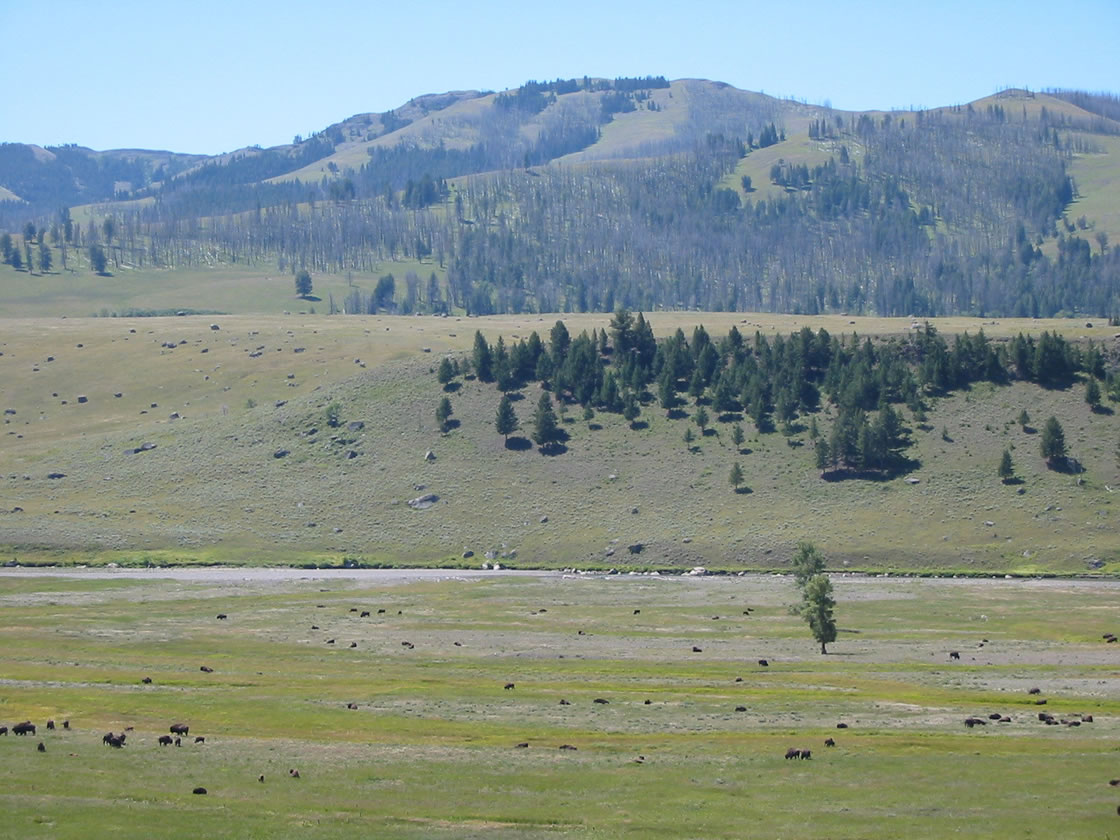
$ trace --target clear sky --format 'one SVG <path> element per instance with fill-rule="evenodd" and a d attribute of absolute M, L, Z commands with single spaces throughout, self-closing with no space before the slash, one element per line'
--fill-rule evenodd
<path fill-rule="evenodd" d="M 964 103 L 1007 87 L 1068 87 L 1120 93 L 1120 0 L 925 0 L 697 2 L 472 2 L 468 0 L 421 2 L 182 0 L 0 0 L 0 140 L 50 145 L 72 142 L 98 149 L 132 147 L 208 154 L 285 143 L 357 113 L 387 111 L 418 95 L 457 89 L 505 89 L 535 78 L 657 75 L 714 79 L 742 88 L 855 110 Z"/>

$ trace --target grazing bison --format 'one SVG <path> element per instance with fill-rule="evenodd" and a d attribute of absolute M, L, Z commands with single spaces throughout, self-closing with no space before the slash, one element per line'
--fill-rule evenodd
<path fill-rule="evenodd" d="M 26 721 L 13 726 L 11 731 L 16 735 L 23 736 L 28 734 L 35 735 L 36 733 L 36 726 L 28 721 Z"/>
<path fill-rule="evenodd" d="M 1092 715 L 1081 715 L 1082 722 L 1087 723 L 1092 723 L 1094 720 Z"/>
<path fill-rule="evenodd" d="M 839 729 L 846 729 L 848 728 L 848 724 L 840 722 L 842 723 L 836 723 L 836 728 Z"/>
<path fill-rule="evenodd" d="M 229 617 L 224 613 L 220 613 L 216 616 L 217 620 L 225 620 Z"/>
<path fill-rule="evenodd" d="M 194 738 L 194 743 L 198 744 L 203 743 L 205 742 L 205 738 L 202 736 L 196 736 L 195 740 Z"/>
<path fill-rule="evenodd" d="M 151 684 L 153 680 L 149 677 L 145 677 L 140 681 L 144 684 Z"/>
<path fill-rule="evenodd" d="M 807 749 L 801 750 L 800 759 L 804 760 L 811 759 L 811 750 Z"/>
<path fill-rule="evenodd" d="M 119 749 L 124 747 L 126 736 L 123 732 L 120 736 L 114 735 L 111 731 L 103 737 L 103 744 Z"/>
<path fill-rule="evenodd" d="M 212 673 L 213 669 L 212 668 L 205 665 L 204 665 L 200 667 L 200 671 L 206 673 Z"/>
<path fill-rule="evenodd" d="M 960 660 L 960 655 L 959 651 L 949 651 L 949 658 L 952 660 Z"/>
<path fill-rule="evenodd" d="M 522 742 L 515 745 L 516 748 L 528 748 L 529 746 L 528 742 Z"/>
<path fill-rule="evenodd" d="M 54 719 L 48 719 L 46 726 L 47 730 L 56 730 Z"/>
<path fill-rule="evenodd" d="M 356 710 L 358 707 L 356 703 L 351 702 L 347 704 L 347 708 L 351 710 Z"/>
<path fill-rule="evenodd" d="M 68 730 L 70 729 L 70 723 L 68 719 L 63 721 L 63 729 Z"/>
<path fill-rule="evenodd" d="M 177 747 L 181 747 L 181 739 L 177 736 L 174 740 L 174 746 Z"/>
<path fill-rule="evenodd" d="M 258 776 L 258 780 L 261 784 L 264 782 L 265 778 L 263 774 L 262 774 Z"/>
<path fill-rule="evenodd" d="M 833 738 L 829 737 L 824 741 L 825 747 L 835 747 L 836 743 Z"/>
<path fill-rule="evenodd" d="M 351 642 L 349 647 L 352 648 L 356 648 L 357 646 L 357 642 Z"/>
<path fill-rule="evenodd" d="M 563 744 L 559 746 L 559 750 L 570 751 L 575 751 L 579 748 L 569 744 Z"/>
<path fill-rule="evenodd" d="M 692 648 L 692 652 L 697 653 L 698 653 L 702 652 L 702 648 L 701 648 L 697 646 L 693 646 Z"/>
<path fill-rule="evenodd" d="M 1035 705 L 1046 705 L 1048 700 L 1044 699 L 1040 699 L 1035 701 L 1034 702 Z"/>
<path fill-rule="evenodd" d="M 504 690 L 511 690 L 515 689 L 515 683 L 511 682 L 504 684 Z"/>
<path fill-rule="evenodd" d="M 175 724 L 171 725 L 169 729 L 170 733 L 177 735 L 189 735 L 189 725 L 178 723 Z"/>
<path fill-rule="evenodd" d="M 297 779 L 301 778 L 298 769 L 290 769 L 289 772 L 290 777 Z"/>
<path fill-rule="evenodd" d="M 1116 779 L 1114 779 L 1110 780 L 1109 784 L 1112 786 L 1116 787 L 1120 787 L 1120 778 Z"/>
<path fill-rule="evenodd" d="M 638 615 L 642 612 L 641 611 L 640 609 L 636 609 L 633 611 L 633 615 Z"/>
<path fill-rule="evenodd" d="M 609 704 L 609 700 L 602 698 L 595 698 L 593 701 L 594 704 L 600 704 L 604 705 Z"/>
<path fill-rule="evenodd" d="M 745 712 L 747 711 L 747 707 L 740 705 L 735 707 L 735 711 L 738 712 Z"/>
<path fill-rule="evenodd" d="M 37 748 L 38 752 L 45 752 L 46 750 L 45 745 L 43 742 L 39 742 Z"/>
<path fill-rule="evenodd" d="M 206 795 L 208 790 L 204 787 L 195 787 L 192 791 L 193 794 L 200 795 Z"/>
<path fill-rule="evenodd" d="M 383 614 L 387 611 L 384 609 L 378 609 L 377 612 L 377 614 Z"/>
<path fill-rule="evenodd" d="M 1003 716 L 999 713 L 992 713 L 988 715 L 988 719 L 998 721 Z"/>
<path fill-rule="evenodd" d="M 0 726 L 0 735 L 6 736 L 8 733 L 8 727 L 6 726 Z"/>
<path fill-rule="evenodd" d="M 168 735 L 162 735 L 158 737 L 158 742 L 160 746 L 170 746 L 173 741 L 172 737 Z"/>
<path fill-rule="evenodd" d="M 570 702 L 565 699 L 561 699 L 558 704 L 564 706 L 570 705 Z"/>
<path fill-rule="evenodd" d="M 770 665 L 769 664 L 768 660 L 764 659 L 759 659 L 757 664 L 761 667 L 767 667 Z"/>
<path fill-rule="evenodd" d="M 644 702 L 644 705 L 651 705 L 652 701 L 650 699 L 646 699 Z"/>
<path fill-rule="evenodd" d="M 360 612 L 360 616 L 361 618 L 368 617 L 370 616 L 370 612 L 368 610 Z"/>
<path fill-rule="evenodd" d="M 1040 688 L 1032 687 L 1028 692 L 1029 695 L 1039 695 L 1041 692 Z"/>
<path fill-rule="evenodd" d="M 801 756 L 801 749 L 788 748 L 785 755 L 785 759 L 799 759 Z"/>

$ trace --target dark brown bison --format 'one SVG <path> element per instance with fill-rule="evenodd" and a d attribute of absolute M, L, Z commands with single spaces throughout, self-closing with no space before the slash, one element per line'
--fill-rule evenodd
<path fill-rule="evenodd" d="M 368 610 L 360 612 L 360 616 L 361 618 L 368 617 L 370 616 L 370 612 Z"/>
<path fill-rule="evenodd" d="M 223 613 L 221 613 L 216 616 L 217 620 L 225 620 L 228 618 L 227 614 Z"/>
<path fill-rule="evenodd" d="M 172 737 L 168 735 L 162 735 L 158 737 L 158 742 L 160 746 L 170 746 L 173 741 Z"/>
<path fill-rule="evenodd" d="M 54 730 L 56 729 L 54 720 L 50 718 L 47 722 L 46 727 L 49 730 Z"/>
<path fill-rule="evenodd" d="M 949 658 L 952 660 L 960 660 L 960 655 L 959 651 L 949 651 Z"/>
<path fill-rule="evenodd" d="M 258 781 L 262 783 L 266 780 L 263 774 L 262 774 L 258 776 Z"/>
<path fill-rule="evenodd" d="M 835 747 L 836 743 L 833 738 L 829 737 L 824 741 L 825 747 Z"/>
<path fill-rule="evenodd" d="M 559 746 L 559 750 L 570 751 L 576 751 L 578 748 L 573 745 L 567 744 L 563 744 Z"/>
<path fill-rule="evenodd" d="M 194 743 L 198 744 L 203 743 L 205 742 L 205 738 L 202 736 L 196 736 L 195 740 L 194 738 Z"/>
<path fill-rule="evenodd" d="M 604 705 L 609 704 L 609 700 L 602 698 L 595 698 L 593 701 L 594 704 L 600 704 Z"/>
<path fill-rule="evenodd" d="M 837 723 L 836 726 L 837 729 L 847 729 L 848 727 L 849 726 L 845 723 Z"/>
<path fill-rule="evenodd" d="M 46 750 L 45 745 L 43 742 L 39 742 L 37 748 L 38 752 L 45 752 Z"/>
<path fill-rule="evenodd" d="M 528 748 L 529 746 L 528 742 L 522 742 L 515 745 L 516 748 Z"/>
<path fill-rule="evenodd" d="M 570 702 L 565 699 L 561 699 L 558 704 L 564 706 L 570 705 Z"/>
<path fill-rule="evenodd" d="M 764 659 L 759 659 L 757 664 L 761 667 L 767 667 L 770 665 L 769 664 L 768 660 Z"/>
<path fill-rule="evenodd" d="M 189 725 L 177 723 L 170 726 L 169 730 L 172 734 L 179 735 L 189 735 Z"/>
<path fill-rule="evenodd" d="M 641 611 L 640 609 L 636 609 L 633 611 L 633 615 L 638 615 L 642 612 Z"/>
<path fill-rule="evenodd" d="M 511 690 L 515 689 L 515 683 L 511 682 L 504 684 L 504 690 Z"/>
<path fill-rule="evenodd" d="M 1028 692 L 1029 695 L 1037 695 L 1041 693 L 1040 688 L 1032 687 Z"/>
<path fill-rule="evenodd" d="M 800 757 L 802 760 L 811 759 L 811 750 L 807 749 L 803 749 L 801 752 Z"/>
<path fill-rule="evenodd" d="M 8 727 L 6 726 L 0 726 L 0 735 L 6 736 L 8 733 Z"/>
<path fill-rule="evenodd" d="M 14 725 L 11 730 L 13 734 L 23 736 L 28 734 L 35 735 L 36 733 L 36 726 L 28 721 L 27 721 Z"/>
<path fill-rule="evenodd" d="M 195 787 L 192 791 L 193 794 L 200 795 L 206 795 L 208 790 L 204 787 Z"/>
<path fill-rule="evenodd" d="M 786 760 L 793 759 L 797 759 L 801 757 L 801 749 L 789 748 L 785 755 Z"/>
<path fill-rule="evenodd" d="M 68 719 L 63 721 L 63 729 L 68 730 L 70 729 L 70 723 Z"/>
<path fill-rule="evenodd" d="M 140 681 L 144 684 L 151 684 L 153 680 L 149 677 L 145 677 Z"/>
<path fill-rule="evenodd" d="M 738 712 L 745 712 L 747 711 L 747 707 L 740 705 L 735 707 L 735 711 Z"/>
<path fill-rule="evenodd" d="M 351 710 L 356 710 L 358 707 L 356 703 L 351 702 L 347 704 L 347 708 Z"/>
<path fill-rule="evenodd" d="M 204 665 L 200 667 L 200 671 L 206 673 L 212 673 L 213 669 L 212 668 L 205 665 Z"/>
<path fill-rule="evenodd" d="M 290 769 L 289 772 L 290 777 L 297 779 L 301 778 L 298 769 Z"/>
<path fill-rule="evenodd" d="M 1092 715 L 1081 715 L 1082 722 L 1087 723 L 1092 723 L 1094 720 Z"/>
<path fill-rule="evenodd" d="M 693 646 L 692 648 L 692 652 L 697 653 L 698 653 L 702 652 L 702 648 L 701 648 L 697 646 Z"/>

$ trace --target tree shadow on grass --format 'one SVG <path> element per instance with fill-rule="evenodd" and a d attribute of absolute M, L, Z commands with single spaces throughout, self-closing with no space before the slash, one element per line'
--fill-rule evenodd
<path fill-rule="evenodd" d="M 722 423 L 737 423 L 743 421 L 743 414 L 736 412 L 726 412 L 719 415 L 717 419 Z"/>
<path fill-rule="evenodd" d="M 749 495 L 753 493 L 753 489 L 746 485 L 735 488 L 734 491 L 737 495 Z"/>
<path fill-rule="evenodd" d="M 444 431 L 449 432 L 460 427 L 460 421 L 457 419 L 451 418 L 446 420 L 444 424 Z"/>
<path fill-rule="evenodd" d="M 1004 479 L 1002 479 L 1002 483 L 1008 486 L 1021 485 L 1025 483 L 1021 477 L 1016 476 L 1012 476 Z"/>
<path fill-rule="evenodd" d="M 514 436 L 507 439 L 505 443 L 505 448 L 512 451 L 525 451 L 531 449 L 532 445 L 531 441 L 524 437 L 520 436 Z"/>
<path fill-rule="evenodd" d="M 521 392 L 517 391 L 506 392 L 505 396 L 512 402 L 515 402 L 523 400 L 524 396 Z"/>
<path fill-rule="evenodd" d="M 303 300 L 311 302 L 321 302 L 321 298 L 312 294 L 298 296 Z"/>
<path fill-rule="evenodd" d="M 462 386 L 460 382 L 450 382 L 444 385 L 443 390 L 448 393 L 454 393 L 460 390 Z"/>
<path fill-rule="evenodd" d="M 540 454 L 545 456 L 554 457 L 568 452 L 568 447 L 558 441 L 553 441 L 539 447 Z"/>
<path fill-rule="evenodd" d="M 684 411 L 678 408 L 674 408 L 667 411 L 666 418 L 672 420 L 679 420 L 684 419 L 688 416 Z"/>
<path fill-rule="evenodd" d="M 1113 409 L 1107 406 L 1101 405 L 1091 406 L 1092 413 L 1107 416 L 1111 416 L 1115 413 Z"/>
<path fill-rule="evenodd" d="M 588 424 L 588 429 L 591 431 L 598 431 L 603 428 L 601 424 L 592 422 Z"/>
<path fill-rule="evenodd" d="M 630 429 L 637 431 L 647 429 L 649 428 L 649 424 L 645 421 L 641 420 L 636 420 L 630 423 Z"/>

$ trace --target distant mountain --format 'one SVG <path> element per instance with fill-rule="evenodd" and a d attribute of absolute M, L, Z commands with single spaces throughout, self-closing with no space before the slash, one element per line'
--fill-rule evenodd
<path fill-rule="evenodd" d="M 1008 90 L 976 102 L 919 112 L 844 112 L 694 79 L 586 78 L 527 83 L 503 93 L 464 91 L 418 97 L 389 113 L 356 115 L 294 144 L 209 157 L 131 150 L 96 152 L 79 147 L 0 146 L 0 226 L 17 233 L 28 219 L 49 229 L 61 208 L 89 205 L 132 235 L 115 246 L 119 267 L 176 267 L 205 252 L 207 264 L 264 261 L 325 272 L 368 271 L 385 260 L 431 261 L 434 283 L 411 282 L 390 296 L 356 288 L 346 311 L 378 309 L 490 312 L 668 307 L 892 314 L 1120 314 L 1120 258 L 1109 239 L 1120 239 L 1120 196 L 1107 186 L 1120 176 L 1120 100 L 1108 94 Z M 90 231 L 67 244 L 86 248 Z"/>

